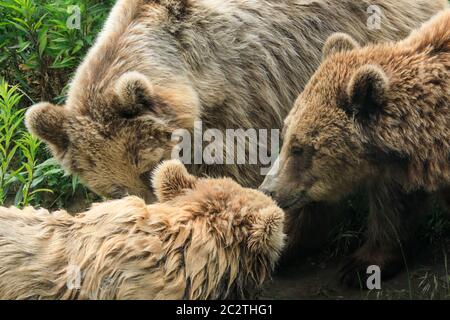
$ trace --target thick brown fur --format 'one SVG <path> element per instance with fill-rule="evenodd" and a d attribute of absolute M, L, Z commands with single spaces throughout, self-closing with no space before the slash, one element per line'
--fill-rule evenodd
<path fill-rule="evenodd" d="M 255 297 L 264 281 L 268 279 L 280 254 L 284 241 L 283 224 L 285 215 L 270 198 L 255 190 L 245 189 L 230 179 L 198 179 L 189 175 L 183 165 L 177 161 L 169 161 L 158 167 L 153 178 L 157 194 L 163 196 L 160 202 L 149 206 L 136 197 L 96 204 L 88 211 L 73 217 L 63 211 L 51 213 L 44 210 L 7 208 L 0 208 L 0 299 L 218 299 Z"/>
<path fill-rule="evenodd" d="M 71 84 L 66 104 L 62 107 L 46 103 L 35 106 L 28 111 L 27 122 L 29 130 L 47 142 L 52 152 L 65 169 L 78 175 L 93 191 L 102 195 L 119 197 L 128 193 L 152 200 L 153 194 L 147 182 L 150 172 L 161 160 L 170 159 L 173 145 L 171 134 L 178 128 L 193 130 L 194 121 L 202 120 L 204 129 L 279 129 L 299 93 L 320 63 L 322 45 L 329 35 L 339 31 L 348 33 L 361 43 L 392 40 L 404 37 L 414 28 L 445 6 L 446 0 L 319 0 L 313 1 L 293 0 L 118 0 L 96 43 L 78 70 Z M 194 165 L 189 168 L 192 173 L 213 176 L 230 176 L 245 186 L 257 187 L 263 178 L 258 165 Z M 371 15 L 366 10 L 376 4 L 381 10 L 380 29 L 369 30 L 367 24 Z"/>
<path fill-rule="evenodd" d="M 126 194 L 138 195 L 150 202 L 154 200 L 154 194 L 148 184 L 148 175 L 159 162 L 170 158 L 175 142 L 171 141 L 172 132 L 181 128 L 192 131 L 196 120 L 202 121 L 203 129 L 280 129 L 296 98 L 321 62 L 323 42 L 334 32 L 346 32 L 362 44 L 400 39 L 447 4 L 445 0 L 228 0 L 119 0 L 113 9 L 102 33 L 78 70 L 71 84 L 66 104 L 62 107 L 50 104 L 35 106 L 27 112 L 27 126 L 32 132 L 46 141 L 54 156 L 67 171 L 77 174 L 90 189 L 99 194 L 118 198 Z M 189 165 L 189 171 L 194 174 L 215 177 L 228 176 L 248 187 L 256 187 L 262 182 L 261 165 L 202 165 Z M 304 236 L 323 221 L 316 213 L 317 207 L 310 210 L 288 212 Z M 381 9 L 380 29 L 369 29 L 368 24 L 371 14 L 367 10 L 374 4 Z M 132 94 L 130 99 L 123 99 L 123 88 L 135 89 L 124 91 Z M 328 232 L 323 232 L 322 244 L 326 240 Z"/>
<path fill-rule="evenodd" d="M 301 206 L 312 201 L 338 201 L 363 184 L 368 188 L 371 204 L 366 243 L 358 250 L 344 269 L 343 280 L 350 284 L 358 283 L 354 271 L 360 271 L 363 276 L 368 265 L 379 265 L 385 277 L 393 275 L 401 268 L 408 243 L 414 234 L 418 214 L 426 201 L 427 193 L 442 190 L 450 185 L 450 10 L 445 10 L 401 42 L 367 46 L 348 51 L 354 41 L 338 36 L 329 40 L 338 44 L 338 49 L 333 51 L 327 48 L 328 56 L 298 99 L 286 121 L 284 143 L 280 156 L 280 168 L 276 175 L 267 177 L 261 188 L 274 196 L 282 207 L 292 207 Z"/>
<path fill-rule="evenodd" d="M 442 191 L 441 192 L 441 197 L 442 201 L 450 216 L 450 187 L 448 187 Z"/>

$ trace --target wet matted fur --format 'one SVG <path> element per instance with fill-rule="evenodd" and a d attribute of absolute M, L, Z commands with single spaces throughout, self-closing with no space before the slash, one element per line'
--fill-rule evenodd
<path fill-rule="evenodd" d="M 160 202 L 147 206 L 142 199 L 132 197 L 96 204 L 88 211 L 73 217 L 62 211 L 51 213 L 44 210 L 7 208 L 0 208 L 0 299 L 209 299 L 252 298 L 257 294 L 263 282 L 269 278 L 284 244 L 283 222 L 284 214 L 270 198 L 255 190 L 245 189 L 230 179 L 198 179 L 188 174 L 183 165 L 177 161 L 163 163 L 155 172 L 154 183 Z"/>

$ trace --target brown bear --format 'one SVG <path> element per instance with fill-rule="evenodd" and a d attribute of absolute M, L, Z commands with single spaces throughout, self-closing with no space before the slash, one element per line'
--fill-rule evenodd
<path fill-rule="evenodd" d="M 445 10 L 401 42 L 372 45 L 360 48 L 356 41 L 346 34 L 337 34 L 329 38 L 324 48 L 325 60 L 298 99 L 285 124 L 284 142 L 278 163 L 278 171 L 267 177 L 260 189 L 274 196 L 282 208 L 292 208 L 316 201 L 335 202 L 362 186 L 369 191 L 370 211 L 367 223 L 367 238 L 362 247 L 357 250 L 343 270 L 342 279 L 347 284 L 358 285 L 358 273 L 363 278 L 369 265 L 380 265 L 384 278 L 392 276 L 403 266 L 408 244 L 414 234 L 418 215 L 427 193 L 442 190 L 450 185 L 450 10 Z"/>
<path fill-rule="evenodd" d="M 74 217 L 62 211 L 51 214 L 45 210 L 0 208 L 0 299 L 208 299 L 251 298 L 258 293 L 264 281 L 269 278 L 283 246 L 285 236 L 283 232 L 284 213 L 270 198 L 255 190 L 245 189 L 229 178 L 215 180 L 191 176 L 180 162 L 175 160 L 164 163 L 156 169 L 153 179 L 153 186 L 160 202 L 147 206 L 141 198 L 133 197 L 97 204 L 88 211 Z"/>
<path fill-rule="evenodd" d="M 38 104 L 28 111 L 26 122 L 30 131 L 47 142 L 53 154 L 66 170 L 76 174 L 96 193 L 117 198 L 127 194 L 137 195 L 149 200 L 153 200 L 153 193 L 148 183 L 148 176 L 159 162 L 170 158 L 175 142 L 171 138 L 176 129 L 183 128 L 193 132 L 195 121 L 201 121 L 203 129 L 281 129 L 284 120 L 299 93 L 320 63 L 322 46 L 327 37 L 334 32 L 347 32 L 363 43 L 399 39 L 407 36 L 411 30 L 446 6 L 446 0 L 294 0 L 217 1 L 212 0 L 119 0 L 114 7 L 98 39 L 80 67 L 71 83 L 66 104 L 62 107 L 47 103 Z M 188 167 L 190 173 L 232 177 L 245 186 L 256 187 L 264 180 L 259 168 L 271 163 L 262 164 L 259 158 L 257 164 L 212 164 L 198 163 Z M 246 145 L 245 139 L 234 142 Z"/>

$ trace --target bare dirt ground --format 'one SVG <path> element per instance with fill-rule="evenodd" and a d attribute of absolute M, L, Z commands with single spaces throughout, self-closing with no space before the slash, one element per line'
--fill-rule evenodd
<path fill-rule="evenodd" d="M 272 282 L 267 285 L 261 297 L 263 299 L 280 299 L 284 300 L 301 299 L 307 299 L 311 300 L 322 299 L 344 300 L 351 299 L 450 299 L 450 239 L 432 248 L 426 246 L 417 248 L 416 255 L 413 260 L 408 262 L 408 272 L 404 271 L 396 277 L 382 283 L 382 290 L 376 290 L 372 291 L 364 290 L 349 289 L 338 283 L 339 268 L 343 260 L 339 259 L 328 260 L 324 254 L 296 261 L 276 274 Z"/>

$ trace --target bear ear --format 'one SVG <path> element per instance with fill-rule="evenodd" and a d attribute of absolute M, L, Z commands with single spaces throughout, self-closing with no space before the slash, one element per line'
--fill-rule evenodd
<path fill-rule="evenodd" d="M 64 128 L 67 121 L 66 111 L 64 107 L 54 105 L 46 102 L 42 102 L 31 107 L 27 110 L 25 117 L 25 123 L 30 133 L 46 142 L 56 149 L 55 151 L 60 152 L 67 149 L 69 141 L 68 135 Z"/>
<path fill-rule="evenodd" d="M 195 185 L 197 178 L 189 174 L 182 162 L 178 160 L 169 160 L 171 161 L 166 161 L 159 165 L 153 172 L 152 183 L 154 190 L 159 202 L 163 202 L 168 201 L 182 194 L 183 191 L 187 189 L 192 189 Z"/>
<path fill-rule="evenodd" d="M 116 85 L 115 91 L 118 99 L 117 110 L 120 115 L 126 118 L 133 118 L 138 116 L 147 111 L 152 111 L 154 107 L 153 94 L 153 87 L 149 80 L 142 74 L 138 72 L 128 72 L 120 77 Z"/>
<path fill-rule="evenodd" d="M 380 67 L 373 65 L 367 65 L 358 69 L 352 77 L 349 83 L 347 90 L 352 113 L 362 119 L 369 119 L 372 115 L 381 111 L 386 102 L 389 89 L 389 80 L 386 74 Z"/>
<path fill-rule="evenodd" d="M 255 253 L 265 252 L 265 253 L 269 252 L 275 255 L 279 255 L 284 246 L 286 236 L 283 230 L 284 226 L 285 216 L 284 212 L 276 206 L 269 206 L 259 211 L 256 216 L 249 231 L 248 246 L 249 250 Z"/>
<path fill-rule="evenodd" d="M 329 37 L 326 41 L 324 46 L 322 50 L 323 59 L 325 59 L 331 55 L 335 53 L 350 51 L 361 47 L 358 42 L 349 35 L 344 33 L 335 33 Z"/>

